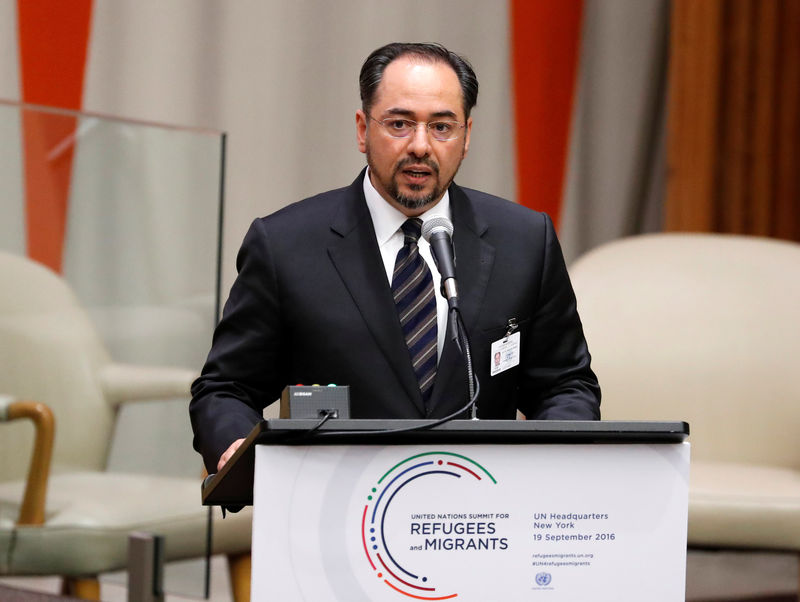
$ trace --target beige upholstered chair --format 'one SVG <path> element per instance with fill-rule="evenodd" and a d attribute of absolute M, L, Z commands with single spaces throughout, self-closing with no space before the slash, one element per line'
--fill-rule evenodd
<path fill-rule="evenodd" d="M 705 234 L 656 234 L 619 240 L 590 251 L 573 265 L 570 270 L 593 362 L 603 390 L 603 419 L 680 419 L 690 422 L 692 450 L 688 539 L 690 546 L 800 550 L 800 304 L 800 244 L 753 237 Z"/>
<path fill-rule="evenodd" d="M 0 575 L 64 575 L 66 591 L 90 598 L 98 596 L 97 574 L 126 567 L 128 536 L 131 531 L 145 531 L 165 535 L 165 560 L 198 557 L 205 555 L 207 510 L 200 505 L 200 469 L 197 475 L 177 478 L 105 472 L 105 464 L 117 406 L 130 401 L 187 397 L 193 374 L 186 370 L 113 364 L 87 316 L 64 281 L 50 270 L 25 258 L 0 252 L 0 395 L 0 435 Z M 238 559 L 233 565 L 237 569 L 249 565 L 250 516 L 246 511 L 222 520 L 215 514 L 213 551 Z M 237 601 L 249 596 L 241 591 Z"/>

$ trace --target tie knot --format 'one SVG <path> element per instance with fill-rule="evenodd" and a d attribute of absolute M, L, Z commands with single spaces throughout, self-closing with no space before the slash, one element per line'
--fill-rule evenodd
<path fill-rule="evenodd" d="M 420 218 L 411 218 L 406 220 L 401 227 L 405 237 L 405 244 L 413 243 L 417 243 L 421 235 L 422 221 Z"/>

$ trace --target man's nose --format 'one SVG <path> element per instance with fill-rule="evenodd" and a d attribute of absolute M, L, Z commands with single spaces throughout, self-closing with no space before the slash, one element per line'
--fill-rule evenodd
<path fill-rule="evenodd" d="M 430 141 L 427 124 L 425 123 L 418 123 L 413 133 L 411 134 L 407 151 L 417 157 L 422 157 L 427 156 L 430 152 Z"/>

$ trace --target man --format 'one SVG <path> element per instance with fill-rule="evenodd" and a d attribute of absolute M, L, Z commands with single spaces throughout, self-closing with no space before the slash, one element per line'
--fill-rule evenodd
<path fill-rule="evenodd" d="M 438 215 L 452 219 L 460 311 L 470 337 L 474 367 L 480 383 L 479 418 L 514 419 L 517 408 L 529 419 L 599 419 L 600 396 L 560 248 L 550 218 L 505 200 L 455 185 L 453 179 L 469 147 L 478 83 L 471 66 L 459 56 L 436 44 L 390 44 L 373 52 L 362 67 L 360 78 L 362 108 L 355 113 L 358 149 L 366 154 L 368 166 L 350 186 L 312 197 L 253 222 L 237 258 L 238 272 L 201 377 L 193 384 L 190 410 L 197 448 L 210 472 L 220 469 L 287 384 L 333 383 L 350 386 L 352 418 L 440 418 L 455 412 L 468 401 L 468 386 L 462 357 L 454 343 L 447 339 L 447 302 L 439 293 L 439 276 L 430 259 L 430 246 L 419 237 L 419 223 Z M 495 367 L 492 359 L 501 351 L 505 360 Z"/>

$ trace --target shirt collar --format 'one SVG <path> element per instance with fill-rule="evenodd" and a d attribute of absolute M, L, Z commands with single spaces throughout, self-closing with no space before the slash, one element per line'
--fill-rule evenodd
<path fill-rule="evenodd" d="M 369 176 L 369 169 L 368 167 L 364 177 L 363 189 L 366 201 L 372 220 L 379 247 L 385 243 L 397 232 L 408 217 L 387 202 L 373 186 Z M 434 216 L 441 216 L 451 219 L 451 215 L 449 199 L 449 190 L 446 190 L 439 202 L 419 216 L 424 222 Z"/>

